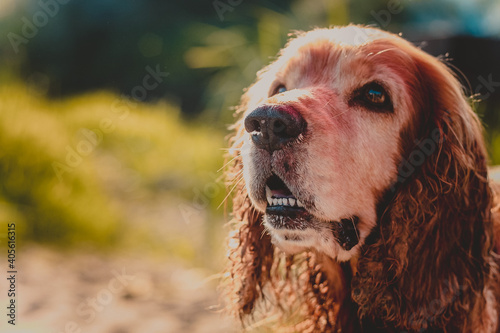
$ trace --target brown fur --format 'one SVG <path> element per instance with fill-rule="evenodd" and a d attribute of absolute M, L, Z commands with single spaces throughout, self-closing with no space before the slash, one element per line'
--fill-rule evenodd
<path fill-rule="evenodd" d="M 395 36 L 389 38 L 377 36 L 368 42 L 374 53 L 391 48 L 398 48 L 401 60 L 394 61 L 394 54 L 380 57 L 380 61 L 394 62 L 394 71 L 400 74 L 414 93 L 409 102 L 415 111 L 400 132 L 398 166 L 408 161 L 420 142 L 438 134 L 437 149 L 410 175 L 377 194 L 377 221 L 357 255 L 344 264 L 314 250 L 288 256 L 275 249 L 262 224 L 262 214 L 254 208 L 241 175 L 243 166 L 239 153 L 245 133 L 240 119 L 235 128 L 235 135 L 231 141 L 233 161 L 228 171 L 230 184 L 235 184 L 233 206 L 233 232 L 230 238 L 229 264 L 224 289 L 229 310 L 239 316 L 245 324 L 267 318 L 276 319 L 275 324 L 283 330 L 306 332 L 339 332 L 388 331 L 496 332 L 498 323 L 499 286 L 497 266 L 500 234 L 499 210 L 500 202 L 488 183 L 487 160 L 480 122 L 468 104 L 458 82 L 444 64 Z M 262 101 L 268 96 L 252 96 L 259 91 L 254 88 L 244 95 L 238 114 L 246 113 L 252 100 Z"/>

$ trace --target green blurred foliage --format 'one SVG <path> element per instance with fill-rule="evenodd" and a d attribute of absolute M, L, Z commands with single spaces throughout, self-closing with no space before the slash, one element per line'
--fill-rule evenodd
<path fill-rule="evenodd" d="M 34 37 L 18 44 L 7 38 L 0 39 L 0 57 L 7 68 L 14 68 L 27 83 L 37 85 L 52 96 L 57 97 L 103 88 L 130 94 L 130 90 L 143 78 L 145 66 L 158 64 L 170 73 L 170 78 L 160 87 L 149 94 L 147 100 L 153 100 L 165 97 L 180 105 L 183 114 L 192 116 L 203 112 L 215 121 L 228 120 L 229 108 L 237 102 L 243 88 L 254 80 L 256 71 L 266 65 L 287 40 L 288 33 L 293 30 L 305 30 L 331 24 L 347 24 L 349 11 L 347 1 L 308 1 L 304 0 L 288 1 L 208 1 L 174 2 L 151 0 L 136 1 L 100 0 L 73 0 L 63 5 L 57 5 L 56 14 L 44 25 L 36 29 Z M 0 23 L 0 31 L 6 35 L 10 32 L 22 37 L 28 22 L 36 22 L 41 13 L 46 12 L 37 0 L 4 0 L 12 4 L 11 14 Z M 59 3 L 55 0 L 46 0 L 45 3 Z M 219 8 L 216 3 L 225 4 Z"/>
<path fill-rule="evenodd" d="M 192 259 L 198 256 L 189 227 L 198 227 L 190 220 L 202 216 L 207 224 L 216 223 L 217 207 L 226 194 L 216 172 L 222 164 L 223 133 L 196 122 L 187 123 L 181 119 L 179 109 L 165 103 L 143 104 L 109 93 L 93 93 L 62 100 L 50 101 L 20 84 L 0 85 L 0 168 L 2 175 L 0 194 L 1 220 L 17 222 L 22 239 L 63 245 L 80 244 L 109 247 L 135 243 L 150 249 L 172 250 L 177 255 Z M 201 243 L 205 242 L 203 226 L 195 231 L 201 234 Z M 213 189 L 203 194 L 204 184 L 212 184 Z M 158 232 L 163 228 L 154 224 L 165 224 L 165 233 Z M 196 198 L 198 188 L 202 199 Z"/>

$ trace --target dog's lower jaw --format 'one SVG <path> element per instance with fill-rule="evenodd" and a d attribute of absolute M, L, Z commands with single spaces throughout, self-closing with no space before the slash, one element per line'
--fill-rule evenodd
<path fill-rule="evenodd" d="M 301 230 L 279 229 L 274 228 L 268 221 L 268 217 L 264 215 L 264 225 L 271 238 L 273 245 L 288 255 L 292 255 L 309 250 L 313 250 L 324 254 L 334 260 L 341 262 L 349 261 L 353 257 L 357 255 L 360 245 L 358 244 L 352 247 L 347 250 L 342 247 L 329 228 L 325 227 L 320 229 L 314 228 L 306 228 Z"/>

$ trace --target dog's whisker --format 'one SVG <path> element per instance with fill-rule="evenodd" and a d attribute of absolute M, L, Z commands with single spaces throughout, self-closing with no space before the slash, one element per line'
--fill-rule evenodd
<path fill-rule="evenodd" d="M 234 184 L 235 182 L 240 181 L 240 180 L 243 176 L 243 170 L 240 170 L 238 171 L 232 175 L 231 174 L 231 179 L 229 180 L 228 185 Z"/>
<path fill-rule="evenodd" d="M 354 230 L 358 241 L 359 243 L 360 238 L 356 227 L 354 223 L 354 218 L 350 218 L 350 220 L 352 224 Z"/>
<path fill-rule="evenodd" d="M 336 118 L 350 111 L 349 109 L 345 111 L 340 113 L 333 116 L 332 119 Z"/>
<path fill-rule="evenodd" d="M 232 179 L 227 183 L 227 186 L 231 186 L 236 184 L 240 182 L 243 178 L 243 173 L 241 172 L 237 172 L 239 173 L 234 174 Z"/>
<path fill-rule="evenodd" d="M 332 100 L 332 98 L 330 98 L 323 106 L 324 109 L 325 107 L 330 105 L 330 103 Z"/>
<path fill-rule="evenodd" d="M 232 158 L 227 162 L 220 168 L 217 171 L 217 173 L 223 170 L 224 169 L 230 164 L 237 158 L 238 158 L 238 155 Z"/>
<path fill-rule="evenodd" d="M 240 148 L 219 148 L 219 150 L 226 151 L 241 151 L 242 149 L 242 147 L 238 147 Z"/>
<path fill-rule="evenodd" d="M 242 176 L 234 185 L 223 200 L 222 201 L 218 207 L 216 208 L 219 209 L 220 209 L 220 208 L 226 201 L 232 193 L 236 187 L 244 178 Z"/>
<path fill-rule="evenodd" d="M 389 48 L 382 50 L 374 54 L 372 54 L 370 55 L 374 57 L 380 55 L 384 53 L 392 50 L 396 50 L 396 48 Z"/>

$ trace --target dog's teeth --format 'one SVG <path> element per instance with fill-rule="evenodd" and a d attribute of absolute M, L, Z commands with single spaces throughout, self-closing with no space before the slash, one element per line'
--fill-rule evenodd
<path fill-rule="evenodd" d="M 271 189 L 267 186 L 265 188 L 266 195 L 268 198 L 272 198 L 272 193 Z"/>
<path fill-rule="evenodd" d="M 272 196 L 268 196 L 267 199 L 269 206 L 278 206 L 303 207 L 303 205 L 298 199 L 290 197 L 288 198 L 283 198 L 285 197 L 280 198 L 276 198 Z"/>

